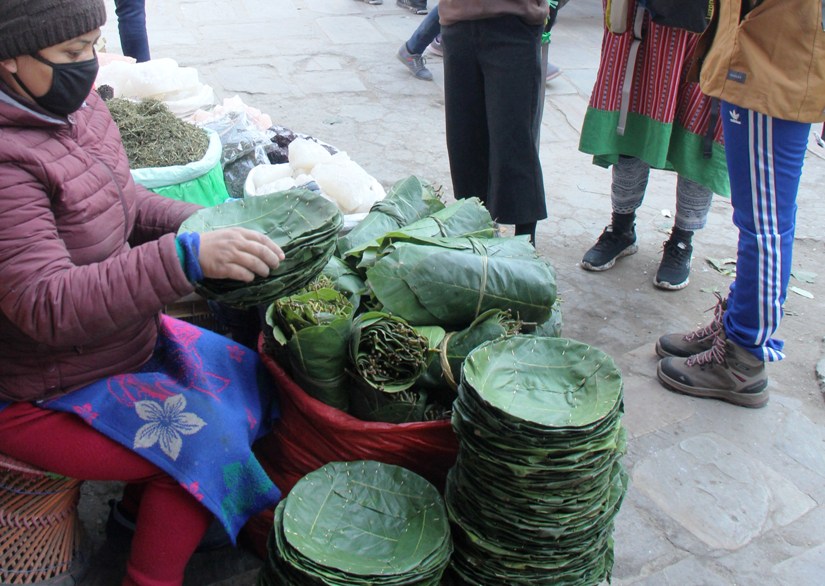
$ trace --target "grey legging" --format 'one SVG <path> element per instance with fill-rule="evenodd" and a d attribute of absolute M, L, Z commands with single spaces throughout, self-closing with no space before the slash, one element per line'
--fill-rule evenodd
<path fill-rule="evenodd" d="M 632 157 L 620 156 L 618 162 L 612 166 L 612 180 L 611 199 L 613 212 L 624 214 L 633 213 L 642 203 L 649 178 L 650 166 L 642 160 Z M 697 231 L 705 226 L 713 195 L 711 189 L 677 174 L 675 226 L 685 231 Z"/>

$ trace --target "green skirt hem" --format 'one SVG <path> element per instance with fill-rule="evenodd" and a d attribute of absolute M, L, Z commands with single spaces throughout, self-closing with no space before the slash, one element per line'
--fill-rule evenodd
<path fill-rule="evenodd" d="M 630 156 L 645 161 L 651 168 L 676 172 L 680 175 L 707 187 L 715 193 L 727 197 L 731 196 L 724 147 L 715 141 L 712 146 L 710 158 L 704 158 L 704 137 L 690 132 L 678 125 L 659 122 L 639 114 L 628 113 L 625 135 L 619 135 L 616 131 L 620 114 L 588 108 L 582 130 L 579 146 L 580 151 L 593 155 L 593 163 L 607 168 L 617 161 L 619 156 Z"/>

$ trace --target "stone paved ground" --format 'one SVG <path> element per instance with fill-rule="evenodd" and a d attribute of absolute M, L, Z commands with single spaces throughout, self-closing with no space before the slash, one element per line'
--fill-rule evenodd
<path fill-rule="evenodd" d="M 789 294 L 781 334 L 787 342 L 788 360 L 770 366 L 772 400 L 766 409 L 753 411 L 668 393 L 656 382 L 653 344 L 661 333 L 691 329 L 707 321 L 714 291 L 725 291 L 731 279 L 711 268 L 705 259 L 735 257 L 736 238 L 728 202 L 720 198 L 713 204 L 707 229 L 697 234 L 691 286 L 680 292 L 660 292 L 651 284 L 674 207 L 674 177 L 654 172 L 638 222 L 640 251 L 605 273 L 585 273 L 576 264 L 609 219 L 609 173 L 592 165 L 577 149 L 579 130 L 598 63 L 601 29 L 600 0 L 574 0 L 561 12 L 550 56 L 564 71 L 548 88 L 541 150 L 550 218 L 539 225 L 538 250 L 557 267 L 566 336 L 595 345 L 612 355 L 624 373 L 629 450 L 625 462 L 633 480 L 616 523 L 614 585 L 819 585 L 825 572 L 825 416 L 822 388 L 825 323 L 825 273 L 809 284 L 795 279 L 792 284 L 814 295 Z M 221 98 L 240 95 L 246 103 L 269 113 L 276 123 L 317 137 L 340 148 L 386 185 L 413 173 L 450 188 L 443 124 L 443 70 L 440 57 L 429 58 L 435 82 L 415 81 L 395 58 L 395 51 L 422 19 L 396 7 L 391 0 L 378 7 L 356 0 L 147 0 L 153 54 L 196 68 Z M 794 270 L 823 274 L 825 150 L 811 142 L 800 194 Z M 82 517 L 93 539 L 93 567 L 88 584 L 104 586 L 117 585 L 125 561 L 104 544 L 105 501 L 118 487 L 89 483 L 82 500 Z M 186 586 L 252 586 L 260 561 L 238 549 L 194 556 L 187 573 Z M 114 16 L 103 30 L 111 51 L 118 47 Z"/>

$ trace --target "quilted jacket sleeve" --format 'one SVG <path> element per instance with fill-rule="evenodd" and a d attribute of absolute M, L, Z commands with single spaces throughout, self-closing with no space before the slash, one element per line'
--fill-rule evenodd
<path fill-rule="evenodd" d="M 0 161 L 0 304 L 0 311 L 18 330 L 37 342 L 52 347 L 78 346 L 101 337 L 106 337 L 158 313 L 162 307 L 194 291 L 181 269 L 176 250 L 174 233 L 133 248 L 124 243 L 120 251 L 99 262 L 76 266 L 60 235 L 48 195 L 34 175 L 19 165 Z M 170 226 L 188 211 L 180 206 L 170 206 L 168 210 Z M 152 214 L 161 213 L 165 206 L 150 207 Z M 121 210 L 111 209 L 106 214 L 122 214 Z"/>

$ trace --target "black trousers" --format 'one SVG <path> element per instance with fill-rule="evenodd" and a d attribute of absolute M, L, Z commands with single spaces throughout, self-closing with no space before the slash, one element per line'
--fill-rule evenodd
<path fill-rule="evenodd" d="M 538 221 L 547 217 L 542 171 L 539 159 L 538 142 L 541 119 L 540 97 L 544 95 L 544 80 L 541 75 L 541 25 L 530 26 L 515 15 L 461 22 L 441 28 L 444 49 L 446 137 L 454 194 L 456 198 L 479 197 L 495 220 L 503 224 L 521 224 Z"/>

